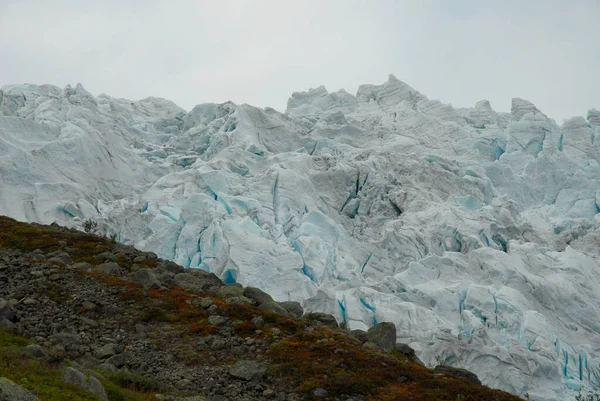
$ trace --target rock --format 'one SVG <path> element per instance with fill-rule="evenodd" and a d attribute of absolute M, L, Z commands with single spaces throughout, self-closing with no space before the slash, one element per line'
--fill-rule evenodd
<path fill-rule="evenodd" d="M 171 261 L 164 261 L 160 266 L 160 268 L 169 272 L 176 274 L 182 273 L 186 270 L 183 267 Z"/>
<path fill-rule="evenodd" d="M 182 390 L 188 390 L 192 383 L 190 380 L 186 379 L 180 379 L 176 384 L 177 389 Z"/>
<path fill-rule="evenodd" d="M 113 373 L 118 371 L 118 368 L 114 365 L 110 363 L 106 362 L 99 365 L 99 369 L 100 369 L 106 372 Z"/>
<path fill-rule="evenodd" d="M 256 316 L 251 319 L 251 323 L 256 326 L 263 326 L 265 323 L 264 319 L 260 316 Z"/>
<path fill-rule="evenodd" d="M 419 365 L 424 366 L 425 366 L 423 362 L 416 356 L 415 351 L 411 347 L 406 344 L 401 343 L 397 343 L 394 348 L 395 351 L 400 354 L 405 356 L 411 361 Z"/>
<path fill-rule="evenodd" d="M 375 325 L 370 328 L 367 332 L 367 336 L 370 342 L 377 344 L 381 349 L 386 350 L 394 349 L 396 342 L 396 328 L 394 324 L 389 322 L 383 322 Z"/>
<path fill-rule="evenodd" d="M 9 321 L 14 322 L 16 321 L 16 312 L 14 308 L 9 303 L 9 302 L 1 298 L 0 299 L 0 320 L 5 319 Z"/>
<path fill-rule="evenodd" d="M 113 365 L 117 368 L 122 368 L 125 364 L 126 363 L 125 356 L 124 354 L 117 354 L 110 357 L 107 361 L 108 363 Z"/>
<path fill-rule="evenodd" d="M 247 287 L 243 289 L 243 295 L 248 298 L 254 301 L 257 305 L 261 305 L 265 303 L 274 301 L 270 295 L 256 287 Z"/>
<path fill-rule="evenodd" d="M 291 301 L 285 301 L 279 303 L 282 307 L 288 311 L 289 315 L 295 318 L 300 318 L 303 316 L 304 312 L 303 308 L 299 302 Z"/>
<path fill-rule="evenodd" d="M 49 262 L 55 262 L 53 263 L 59 262 L 57 263 L 68 265 L 73 263 L 73 261 L 69 254 L 63 251 L 58 250 L 50 253 L 45 256 L 49 259 L 46 260 Z"/>
<path fill-rule="evenodd" d="M 404 355 L 410 359 L 411 359 L 416 356 L 415 355 L 415 351 L 411 347 L 406 344 L 401 343 L 397 343 L 394 348 L 396 352 L 400 353 L 400 354 Z"/>
<path fill-rule="evenodd" d="M 102 384 L 97 378 L 93 376 L 89 376 L 88 379 L 89 391 L 96 395 L 98 397 L 103 400 L 108 401 L 108 398 L 104 388 Z"/>
<path fill-rule="evenodd" d="M 248 381 L 254 380 L 258 381 L 265 375 L 266 371 L 266 367 L 262 364 L 258 362 L 254 361 L 246 360 L 238 360 L 234 365 L 230 367 L 229 372 L 232 377 L 243 380 Z"/>
<path fill-rule="evenodd" d="M 108 398 L 104 389 L 102 385 L 99 380 L 92 376 L 88 377 L 83 373 L 75 369 L 70 367 L 65 367 L 61 375 L 61 380 L 65 383 L 74 385 L 80 388 L 85 391 L 91 392 L 103 400 L 108 401 Z"/>
<path fill-rule="evenodd" d="M 362 346 L 367 349 L 379 350 L 380 348 L 377 344 L 370 342 L 365 342 Z"/>
<path fill-rule="evenodd" d="M 190 269 L 183 273 L 175 274 L 175 283 L 179 286 L 190 291 L 200 292 L 204 291 L 213 286 L 218 287 L 223 286 L 223 282 L 213 273 L 209 273 L 199 269 Z"/>
<path fill-rule="evenodd" d="M 365 342 L 369 341 L 369 339 L 366 331 L 358 329 L 356 329 L 350 331 L 350 335 L 355 338 L 359 340 L 360 342 L 364 344 Z"/>
<path fill-rule="evenodd" d="M 45 352 L 44 348 L 39 345 L 35 344 L 30 344 L 25 347 L 25 351 L 26 351 L 30 354 L 36 357 L 43 357 L 47 355 L 46 350 Z"/>
<path fill-rule="evenodd" d="M 148 268 L 138 269 L 134 274 L 134 279 L 144 286 L 144 289 L 148 290 L 149 289 L 159 289 L 162 285 L 152 270 Z"/>
<path fill-rule="evenodd" d="M 467 380 L 475 384 L 481 385 L 482 383 L 478 378 L 476 374 L 465 369 L 452 367 L 450 366 L 439 365 L 435 367 L 434 371 L 441 373 L 443 373 L 457 377 L 465 378 Z"/>
<path fill-rule="evenodd" d="M 103 274 L 117 276 L 122 276 L 123 272 L 123 271 L 120 265 L 114 262 L 107 262 L 109 263 L 104 263 L 96 266 L 92 269 L 95 271 Z"/>
<path fill-rule="evenodd" d="M 112 253 L 108 251 L 104 251 L 106 252 L 103 252 L 94 256 L 94 259 L 99 262 L 105 262 L 107 261 L 112 262 L 116 261 L 116 256 Z"/>
<path fill-rule="evenodd" d="M 14 330 L 18 327 L 16 325 L 7 319 L 0 319 L 0 329 L 9 329 Z"/>
<path fill-rule="evenodd" d="M 208 325 L 215 326 L 220 326 L 226 323 L 229 319 L 226 317 L 218 315 L 213 315 L 208 317 Z"/>
<path fill-rule="evenodd" d="M 81 343 L 81 338 L 79 335 L 66 332 L 62 332 L 51 336 L 49 339 L 52 344 L 60 346 L 66 349 L 68 349 Z"/>
<path fill-rule="evenodd" d="M 0 401 L 40 401 L 34 395 L 25 389 L 6 378 L 2 377 L 0 379 Z"/>
<path fill-rule="evenodd" d="M 287 310 L 283 308 L 280 304 L 274 301 L 270 301 L 272 302 L 267 302 L 259 306 L 261 309 L 276 313 L 285 316 L 289 316 Z"/>
<path fill-rule="evenodd" d="M 215 295 L 219 297 L 224 299 L 236 297 L 243 295 L 244 290 L 241 286 L 237 285 L 235 285 L 229 284 L 231 285 L 227 285 L 220 287 Z"/>
<path fill-rule="evenodd" d="M 207 298 L 198 298 L 191 301 L 192 305 L 205 309 L 206 309 L 213 305 L 214 303 L 211 298 L 205 297 Z"/>
<path fill-rule="evenodd" d="M 82 324 L 83 325 L 89 327 L 98 327 L 98 323 L 95 320 L 83 317 L 79 317 L 79 319 Z"/>
<path fill-rule="evenodd" d="M 328 391 L 322 388 L 318 388 L 313 391 L 313 393 L 314 397 L 319 398 L 323 398 L 327 397 L 328 393 Z"/>
<path fill-rule="evenodd" d="M 85 271 L 90 270 L 94 267 L 89 263 L 85 262 L 78 262 L 80 263 L 75 263 L 69 266 L 69 268 L 74 269 L 87 270 Z"/>
<path fill-rule="evenodd" d="M 281 335 L 281 330 L 277 328 L 273 328 L 272 327 L 271 332 L 273 336 L 277 336 Z"/>
<path fill-rule="evenodd" d="M 235 297 L 227 298 L 225 301 L 226 304 L 231 305 L 251 305 L 254 303 L 251 299 L 247 298 L 244 296 L 237 296 L 239 297 Z"/>
<path fill-rule="evenodd" d="M 106 344 L 106 345 L 96 348 L 93 353 L 95 357 L 101 360 L 109 358 L 115 355 L 116 355 L 116 345 L 114 344 Z"/>
<path fill-rule="evenodd" d="M 314 323 L 321 325 L 329 326 L 334 327 L 338 327 L 337 321 L 333 315 L 324 313 L 318 313 L 314 312 L 308 314 L 305 316 L 308 321 Z"/>
<path fill-rule="evenodd" d="M 25 298 L 25 299 L 21 301 L 21 304 L 28 306 L 34 305 L 38 303 L 38 301 L 32 298 Z"/>

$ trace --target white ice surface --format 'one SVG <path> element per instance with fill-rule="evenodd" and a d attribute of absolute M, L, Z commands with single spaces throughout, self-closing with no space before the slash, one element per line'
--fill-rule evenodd
<path fill-rule="evenodd" d="M 21 220 L 78 226 L 87 218 L 98 220 L 102 231 L 117 234 L 120 241 L 130 243 L 188 267 L 213 271 L 226 281 L 261 287 L 279 300 L 300 300 L 307 310 L 330 312 L 350 327 L 365 329 L 376 322 L 393 321 L 398 327 L 398 340 L 411 344 L 427 365 L 442 362 L 474 371 L 485 384 L 539 400 L 573 400 L 579 389 L 600 389 L 600 137 L 600 112 L 592 108 L 585 117 L 570 118 L 561 127 L 525 99 L 513 99 L 510 113 L 495 112 L 486 99 L 473 108 L 459 109 L 429 98 L 392 76 L 382 85 L 362 85 L 355 97 L 343 90 L 331 93 L 322 87 L 292 94 L 285 113 L 230 103 L 198 105 L 188 113 L 165 99 L 150 98 L 135 102 L 102 95 L 94 97 L 80 85 L 62 89 L 49 85 L 11 85 L 0 90 L 0 213 Z"/>

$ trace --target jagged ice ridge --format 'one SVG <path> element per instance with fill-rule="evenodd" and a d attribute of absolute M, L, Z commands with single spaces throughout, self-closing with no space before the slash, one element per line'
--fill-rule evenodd
<path fill-rule="evenodd" d="M 118 239 L 188 267 L 212 271 L 227 281 L 260 287 L 278 300 L 300 300 L 307 310 L 330 312 L 351 328 L 364 329 L 381 320 L 396 323 L 399 341 L 409 343 L 426 364 L 444 363 L 472 370 L 489 386 L 545 400 L 573 399 L 579 389 L 600 389 L 600 111 L 591 109 L 586 117 L 573 117 L 560 126 L 525 99 L 513 99 L 510 113 L 495 112 L 486 100 L 464 110 L 430 99 L 392 76 L 382 85 L 362 85 L 355 96 L 342 90 L 330 93 L 323 87 L 292 94 L 286 112 L 230 103 L 198 105 L 189 112 L 164 99 L 150 98 L 135 102 L 102 95 L 94 97 L 80 85 L 62 90 L 52 85 L 9 85 L 0 90 L 0 213 L 24 221 L 80 226 L 85 219 L 96 219 L 105 233 L 118 233 Z"/>

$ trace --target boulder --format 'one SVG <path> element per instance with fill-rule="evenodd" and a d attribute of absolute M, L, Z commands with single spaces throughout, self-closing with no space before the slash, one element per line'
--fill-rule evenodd
<path fill-rule="evenodd" d="M 338 323 L 334 316 L 330 314 L 313 312 L 306 315 L 305 317 L 309 322 L 314 323 L 321 325 L 333 327 L 338 327 Z"/>
<path fill-rule="evenodd" d="M 110 262 L 106 263 L 100 264 L 94 267 L 93 270 L 99 273 L 116 276 L 122 276 L 123 272 L 123 271 L 121 267 L 118 263 L 113 262 Z"/>
<path fill-rule="evenodd" d="M 185 270 L 183 267 L 171 261 L 163 261 L 158 267 L 162 269 L 175 274 L 183 273 Z"/>
<path fill-rule="evenodd" d="M 107 261 L 112 262 L 116 261 L 116 256 L 112 253 L 110 251 L 107 251 L 103 252 L 94 256 L 94 259 L 99 262 L 105 262 Z"/>
<path fill-rule="evenodd" d="M 0 379 L 0 401 L 40 401 L 35 396 L 25 389 L 6 378 L 2 377 Z"/>
<path fill-rule="evenodd" d="M 350 331 L 350 335 L 358 340 L 362 343 L 364 344 L 364 343 L 369 341 L 369 338 L 366 331 L 358 329 L 356 329 Z"/>
<path fill-rule="evenodd" d="M 256 287 L 246 287 L 243 291 L 243 295 L 248 298 L 254 301 L 258 305 L 260 305 L 269 302 L 273 302 L 273 298 L 270 295 Z"/>
<path fill-rule="evenodd" d="M 422 366 L 424 366 L 423 362 L 417 357 L 415 351 L 409 345 L 401 343 L 397 343 L 394 348 L 396 352 L 407 357 L 409 360 Z"/>
<path fill-rule="evenodd" d="M 243 380 L 248 381 L 254 380 L 259 381 L 265 374 L 267 369 L 264 365 L 260 363 L 255 361 L 245 360 L 239 360 L 232 366 L 230 368 L 229 372 L 232 377 Z"/>
<path fill-rule="evenodd" d="M 448 366 L 443 365 L 439 365 L 435 367 L 434 371 L 446 374 L 457 377 L 464 378 L 469 381 L 475 384 L 481 385 L 482 384 L 476 374 L 465 369 Z"/>
<path fill-rule="evenodd" d="M 94 394 L 98 397 L 103 400 L 108 401 L 108 398 L 103 386 L 99 380 L 92 376 L 87 376 L 83 373 L 75 369 L 70 367 L 66 367 L 63 371 L 61 375 L 61 380 L 65 383 L 74 385 L 85 391 L 90 392 Z"/>
<path fill-rule="evenodd" d="M 199 269 L 189 269 L 184 273 L 175 274 L 175 283 L 179 286 L 189 291 L 202 292 L 211 287 L 218 287 L 223 286 L 223 282 L 213 273 L 209 273 Z"/>
<path fill-rule="evenodd" d="M 221 326 L 225 324 L 229 319 L 226 317 L 218 315 L 211 315 L 213 316 L 209 316 L 207 323 L 212 326 Z"/>
<path fill-rule="evenodd" d="M 134 279 L 144 286 L 144 289 L 148 290 L 149 289 L 157 289 L 163 286 L 152 270 L 148 268 L 138 269 L 134 274 Z"/>
<path fill-rule="evenodd" d="M 378 345 L 381 349 L 385 350 L 389 350 L 394 349 L 396 342 L 396 328 L 394 324 L 389 322 L 383 322 L 375 325 L 370 328 L 367 332 L 367 336 L 369 341 Z"/>
<path fill-rule="evenodd" d="M 272 302 L 267 302 L 259 306 L 261 309 L 265 310 L 279 314 L 283 316 L 289 316 L 287 310 L 283 308 L 280 304 L 274 301 L 270 301 Z"/>
<path fill-rule="evenodd" d="M 0 319 L 0 329 L 7 329 L 16 330 L 17 328 L 17 326 L 13 323 L 7 319 Z"/>
<path fill-rule="evenodd" d="M 282 307 L 288 311 L 289 315 L 295 318 L 300 318 L 303 316 L 304 312 L 303 308 L 299 302 L 291 301 L 285 301 L 279 303 Z"/>
<path fill-rule="evenodd" d="M 221 298 L 226 299 L 240 296 L 243 294 L 244 290 L 240 285 L 228 284 L 230 285 L 225 285 L 219 288 L 215 295 Z"/>
<path fill-rule="evenodd" d="M 14 308 L 9 304 L 9 302 L 1 298 L 0 299 L 0 320 L 6 319 L 7 320 L 12 322 L 16 321 L 16 312 Z"/>
<path fill-rule="evenodd" d="M 95 357 L 101 360 L 109 358 L 117 354 L 116 349 L 116 345 L 114 344 L 106 344 L 106 345 L 96 348 L 93 353 Z"/>
<path fill-rule="evenodd" d="M 25 347 L 25 351 L 26 351 L 31 355 L 35 357 L 43 357 L 47 355 L 47 353 L 44 349 L 44 348 L 39 345 L 35 344 L 30 344 Z"/>

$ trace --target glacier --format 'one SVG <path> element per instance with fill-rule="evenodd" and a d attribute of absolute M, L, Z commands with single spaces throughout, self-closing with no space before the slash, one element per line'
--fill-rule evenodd
<path fill-rule="evenodd" d="M 198 105 L 189 112 L 160 97 L 135 101 L 92 95 L 80 84 L 62 89 L 51 85 L 6 85 L 0 91 L 0 213 L 23 221 L 80 227 L 85 219 L 97 220 L 101 231 L 187 267 L 212 271 L 224 280 L 259 287 L 280 301 L 299 300 L 307 310 L 331 313 L 352 329 L 365 329 L 378 322 L 391 321 L 397 326 L 398 340 L 410 344 L 427 365 L 443 363 L 475 371 L 484 384 L 538 400 L 570 400 L 581 390 L 600 391 L 600 111 L 591 109 L 585 117 L 574 117 L 559 125 L 528 100 L 513 98 L 510 112 L 496 112 L 486 99 L 469 108 L 459 108 L 433 100 L 391 75 L 383 85 L 362 85 L 355 96 L 345 91 L 329 92 L 323 86 L 292 94 L 285 112 L 231 103 Z"/>

